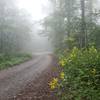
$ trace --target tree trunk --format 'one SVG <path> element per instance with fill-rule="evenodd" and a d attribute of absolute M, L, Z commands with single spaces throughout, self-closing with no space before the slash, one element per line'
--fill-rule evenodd
<path fill-rule="evenodd" d="M 86 47 L 87 42 L 87 38 L 85 37 L 87 37 L 86 33 L 86 29 L 85 16 L 85 0 L 81 0 L 81 28 L 80 41 L 80 48 Z"/>

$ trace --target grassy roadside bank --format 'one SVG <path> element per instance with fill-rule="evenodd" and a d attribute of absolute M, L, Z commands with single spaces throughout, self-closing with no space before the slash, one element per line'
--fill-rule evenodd
<path fill-rule="evenodd" d="M 62 80 L 58 78 L 54 78 L 50 85 L 51 87 L 52 85 L 53 89 L 57 88 L 58 89 L 58 93 L 57 94 L 59 99 L 62 100 L 100 100 L 100 51 L 93 46 L 92 47 L 84 49 L 79 49 L 75 47 L 68 53 L 69 52 L 60 52 L 59 56 L 58 54 L 59 60 L 59 65 L 60 65 L 62 69 L 61 76 Z"/>
<path fill-rule="evenodd" d="M 19 64 L 32 58 L 33 57 L 29 54 L 22 54 L 10 55 L 0 54 L 0 70 L 6 69 L 15 65 Z"/>

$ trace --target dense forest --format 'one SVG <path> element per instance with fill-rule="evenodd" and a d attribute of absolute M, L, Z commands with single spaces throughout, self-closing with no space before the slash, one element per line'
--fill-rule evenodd
<path fill-rule="evenodd" d="M 57 46 L 59 48 L 61 45 L 62 47 L 60 48 L 66 48 L 64 47 L 72 48 L 73 46 L 77 46 L 79 48 L 87 47 L 91 45 L 94 45 L 98 47 L 100 46 L 99 43 L 100 38 L 99 29 L 99 15 L 100 15 L 98 7 L 96 5 L 98 1 L 98 0 L 64 0 L 51 0 L 53 7 L 53 13 L 46 17 L 43 24 L 46 31 L 46 32 L 53 42 L 54 46 Z"/>

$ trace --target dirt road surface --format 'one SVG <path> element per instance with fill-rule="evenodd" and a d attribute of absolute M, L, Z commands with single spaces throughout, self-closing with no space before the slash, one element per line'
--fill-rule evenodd
<path fill-rule="evenodd" d="M 44 70 L 47 70 L 50 65 L 53 61 L 53 57 L 49 54 L 41 54 L 39 55 L 38 55 L 34 57 L 31 60 L 19 65 L 17 65 L 11 68 L 1 71 L 0 72 L 0 100 L 16 100 L 12 97 L 16 97 L 16 94 L 17 96 L 19 92 L 20 94 L 20 91 L 24 90 L 27 86 L 27 84 L 35 81 L 34 85 L 37 84 L 38 84 L 39 80 L 35 80 L 39 78 L 36 77 L 41 77 L 44 71 L 47 72 Z M 30 99 L 19 99 L 18 97 L 18 100 L 32 100 Z M 12 98 L 14 99 L 9 99 Z M 31 99 L 34 100 L 36 99 Z M 27 95 L 26 93 L 25 95 Z"/>

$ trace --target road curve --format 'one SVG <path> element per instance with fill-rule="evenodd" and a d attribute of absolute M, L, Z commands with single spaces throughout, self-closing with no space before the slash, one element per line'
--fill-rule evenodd
<path fill-rule="evenodd" d="M 44 54 L 42 55 L 38 55 L 36 56 L 35 54 L 35 58 L 22 64 L 15 66 L 6 70 L 0 71 L 0 100 L 9 100 L 9 98 L 11 98 L 15 96 L 22 90 L 23 90 L 28 83 L 29 82 L 33 81 L 35 78 L 42 74 L 43 71 L 47 68 L 48 68 L 49 65 L 52 61 L 52 57 L 48 54 Z"/>

